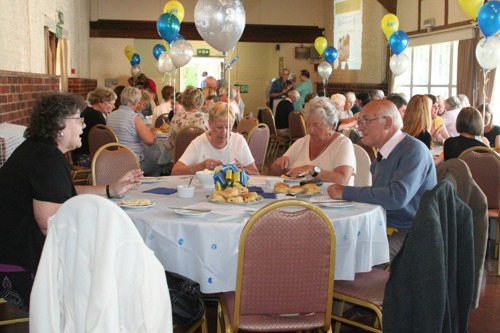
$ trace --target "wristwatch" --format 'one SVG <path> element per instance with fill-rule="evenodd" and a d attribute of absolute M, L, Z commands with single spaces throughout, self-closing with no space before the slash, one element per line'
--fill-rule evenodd
<path fill-rule="evenodd" d="M 317 166 L 316 165 L 313 169 L 313 172 L 312 177 L 317 177 L 318 175 L 321 171 L 321 169 Z"/>

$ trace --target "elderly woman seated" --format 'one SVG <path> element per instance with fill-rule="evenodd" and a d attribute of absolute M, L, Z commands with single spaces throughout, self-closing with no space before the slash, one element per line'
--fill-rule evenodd
<path fill-rule="evenodd" d="M 306 104 L 305 111 L 305 118 L 309 134 L 295 142 L 282 157 L 277 158 L 270 168 L 273 175 L 286 175 L 292 178 L 307 176 L 311 176 L 322 181 L 346 185 L 353 184 L 353 176 L 355 172 L 356 162 L 352 142 L 347 138 L 334 130 L 336 128 L 338 120 L 338 113 L 332 101 L 324 97 L 317 97 Z"/>
<path fill-rule="evenodd" d="M 227 103 L 222 102 L 218 102 L 209 110 L 209 125 L 210 129 L 203 134 L 194 139 L 174 166 L 171 173 L 173 175 L 181 175 L 192 174 L 205 169 L 212 170 L 221 165 L 229 163 L 234 164 L 239 168 L 244 170 L 248 174 L 258 174 L 258 170 L 254 163 L 254 159 L 247 143 L 243 136 L 238 133 L 230 132 L 234 121 L 234 114 L 228 107 Z"/>

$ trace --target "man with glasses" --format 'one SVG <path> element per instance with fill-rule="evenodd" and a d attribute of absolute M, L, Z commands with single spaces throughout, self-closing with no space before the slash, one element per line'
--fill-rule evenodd
<path fill-rule="evenodd" d="M 289 74 L 289 70 L 287 68 L 283 68 L 281 72 L 281 79 L 274 80 L 271 86 L 270 92 L 269 97 L 270 95 L 270 102 L 269 106 L 274 109 L 273 106 L 274 106 L 273 101 L 276 99 L 281 99 L 285 98 L 290 90 L 294 88 L 292 82 L 288 78 Z"/>
<path fill-rule="evenodd" d="M 386 210 L 390 256 L 391 261 L 399 251 L 412 224 L 422 196 L 424 192 L 433 188 L 437 184 L 436 173 L 432 156 L 426 146 L 420 141 L 400 131 L 403 125 L 401 116 L 393 102 L 384 99 L 370 102 L 362 109 L 358 123 L 358 128 L 364 144 L 378 149 L 377 158 L 371 165 L 371 170 L 373 183 L 371 187 L 360 187 L 344 186 L 335 184 L 328 187 L 328 194 L 335 199 L 342 199 L 381 205 Z"/>

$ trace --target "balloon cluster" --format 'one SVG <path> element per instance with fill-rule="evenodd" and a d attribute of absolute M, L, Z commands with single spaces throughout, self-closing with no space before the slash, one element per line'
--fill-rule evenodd
<path fill-rule="evenodd" d="M 477 61 L 484 70 L 488 71 L 496 68 L 500 63 L 500 36 L 498 35 L 500 31 L 500 2 L 496 1 L 489 1 L 478 9 L 476 13 L 479 28 L 485 37 L 480 40 L 476 47 L 475 53 Z M 473 11 L 471 15 L 475 15 Z"/>
<path fill-rule="evenodd" d="M 317 71 L 319 76 L 323 79 L 324 83 L 324 89 L 326 94 L 326 86 L 329 78 L 332 72 L 332 63 L 336 60 L 338 56 L 338 52 L 336 48 L 332 46 L 328 46 L 328 43 L 325 37 L 320 36 L 315 39 L 314 46 L 319 55 L 324 57 L 325 61 L 321 63 L 318 67 Z"/>
<path fill-rule="evenodd" d="M 124 53 L 129 60 L 132 67 L 131 68 L 131 74 L 134 79 L 136 79 L 141 73 L 141 69 L 139 65 L 140 65 L 141 58 L 139 54 L 135 53 L 135 50 L 133 46 L 127 45 L 124 49 Z"/>
<path fill-rule="evenodd" d="M 157 19 L 157 29 L 158 33 L 165 42 L 162 44 L 156 44 L 153 48 L 153 55 L 157 61 L 156 68 L 162 74 L 173 74 L 177 68 L 185 66 L 193 58 L 193 50 L 191 44 L 179 33 L 180 29 L 180 25 L 184 17 L 184 7 L 179 1 L 173 0 L 167 2 L 164 7 L 163 14 Z"/>
<path fill-rule="evenodd" d="M 389 43 L 391 49 L 394 54 L 391 57 L 389 64 L 389 66 L 394 75 L 398 76 L 405 72 L 409 65 L 409 59 L 407 55 L 402 52 L 407 48 L 409 42 L 408 35 L 403 31 L 399 30 L 399 21 L 396 15 L 389 13 L 382 18 L 381 22 L 381 26 L 382 30 L 386 37 Z"/>

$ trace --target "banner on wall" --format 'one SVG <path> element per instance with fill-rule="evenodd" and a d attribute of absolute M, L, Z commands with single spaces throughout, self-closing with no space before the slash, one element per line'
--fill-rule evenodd
<path fill-rule="evenodd" d="M 362 20 L 362 0 L 334 0 L 334 45 L 338 51 L 338 57 L 334 63 L 334 69 L 351 70 L 360 70 L 362 63 L 362 35 L 363 31 Z"/>

